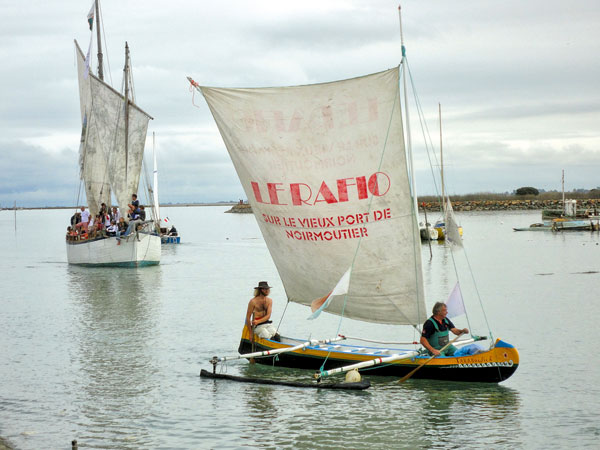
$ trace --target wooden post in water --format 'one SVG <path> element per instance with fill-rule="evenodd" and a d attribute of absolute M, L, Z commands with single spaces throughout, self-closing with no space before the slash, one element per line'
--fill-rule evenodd
<path fill-rule="evenodd" d="M 77 450 L 78 448 L 77 440 L 72 440 L 71 444 L 72 446 L 72 450 Z"/>
<path fill-rule="evenodd" d="M 16 210 L 17 212 L 16 205 L 16 201 L 14 201 L 14 219 L 15 235 L 17 230 L 16 217 Z"/>

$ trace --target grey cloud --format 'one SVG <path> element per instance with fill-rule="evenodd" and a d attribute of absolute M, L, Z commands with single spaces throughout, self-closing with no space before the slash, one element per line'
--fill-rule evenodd
<path fill-rule="evenodd" d="M 528 184 L 553 184 L 562 167 L 584 186 L 595 187 L 597 177 L 591 168 L 598 163 L 597 127 L 600 101 L 600 59 L 593 57 L 600 53 L 599 2 L 580 0 L 561 2 L 556 0 L 453 2 L 435 0 L 424 2 L 403 2 L 404 37 L 412 75 L 434 140 L 437 144 L 437 102 L 443 103 L 449 184 L 456 192 L 503 191 L 512 189 L 528 176 L 537 178 Z M 130 41 L 138 104 L 155 117 L 148 130 L 158 133 L 161 200 L 168 202 L 236 200 L 244 194 L 212 118 L 200 94 L 195 93 L 195 109 L 185 76 L 190 75 L 203 85 L 240 87 L 299 84 L 328 81 L 370 73 L 398 65 L 400 54 L 397 4 L 385 0 L 306 3 L 232 1 L 228 2 L 147 1 L 102 3 L 108 45 L 105 49 L 115 87 L 120 88 L 124 40 Z M 76 71 L 74 63 L 73 37 L 87 50 L 90 34 L 85 20 L 89 5 L 32 0 L 27 6 L 5 3 L 0 8 L 4 23 L 0 33 L 0 80 L 0 133 L 2 140 L 0 203 L 25 200 L 36 204 L 70 203 L 77 188 L 76 152 L 80 128 Z M 429 169 L 418 174 L 419 192 L 428 192 Z M 413 125 L 413 144 L 421 137 Z M 426 157 L 416 154 L 419 167 Z M 46 149 L 23 142 L 40 142 Z"/>

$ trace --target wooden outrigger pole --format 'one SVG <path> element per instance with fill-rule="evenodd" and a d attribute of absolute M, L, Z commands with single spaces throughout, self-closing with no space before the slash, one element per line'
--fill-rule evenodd
<path fill-rule="evenodd" d="M 392 362 L 400 360 L 407 359 L 418 356 L 421 353 L 418 351 L 411 351 L 399 354 L 398 354 L 383 358 L 376 358 L 372 360 L 362 362 L 350 365 L 329 370 L 321 371 L 315 373 L 314 378 L 320 381 L 323 377 L 332 375 L 338 373 L 347 372 L 355 369 L 359 369 L 373 366 Z"/>
<path fill-rule="evenodd" d="M 320 380 L 324 377 L 336 374 L 350 371 L 356 369 L 360 369 L 407 359 L 413 358 L 421 354 L 421 352 L 416 350 L 397 354 L 382 358 L 380 357 L 375 359 L 341 367 L 317 372 L 313 375 L 315 379 Z M 472 343 L 478 340 L 486 339 L 479 337 L 478 339 L 472 338 L 460 342 L 461 345 Z M 452 342 L 453 342 L 459 337 L 457 336 Z"/>
<path fill-rule="evenodd" d="M 269 356 L 300 350 L 309 346 L 316 345 L 327 344 L 347 339 L 345 336 L 339 335 L 338 337 L 324 340 L 310 340 L 292 347 L 287 348 L 283 348 L 265 351 L 248 353 L 239 355 L 223 357 L 213 356 L 210 362 L 213 366 L 213 373 L 216 373 L 216 366 L 218 363 L 232 360 L 256 358 L 258 357 Z"/>

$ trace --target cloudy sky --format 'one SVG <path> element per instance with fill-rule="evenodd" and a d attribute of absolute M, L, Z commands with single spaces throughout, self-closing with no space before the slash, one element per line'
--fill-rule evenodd
<path fill-rule="evenodd" d="M 402 4 L 404 35 L 411 75 L 434 143 L 438 148 L 437 104 L 442 104 L 445 166 L 448 192 L 456 194 L 511 191 L 523 185 L 549 190 L 560 189 L 561 170 L 565 169 L 565 189 L 592 188 L 600 185 L 600 3 L 596 0 L 522 0 L 490 1 L 405 0 Z M 161 202 L 210 202 L 246 198 L 203 98 L 188 91 L 187 74 L 203 85 L 230 87 L 280 86 L 329 81 L 377 72 L 398 65 L 401 56 L 397 0 L 256 0 L 252 1 L 104 0 L 101 5 L 112 85 L 120 89 L 126 39 L 130 44 L 137 102 L 156 119 L 150 122 L 147 150 L 151 150 L 151 133 L 156 133 L 160 177 Z M 81 127 L 73 38 L 85 49 L 91 39 L 86 19 L 92 0 L 30 0 L 23 2 L 0 1 L 0 81 L 0 205 L 46 206 L 75 204 L 79 190 L 77 155 Z M 419 194 L 435 194 L 418 122 L 412 124 L 417 163 Z"/>

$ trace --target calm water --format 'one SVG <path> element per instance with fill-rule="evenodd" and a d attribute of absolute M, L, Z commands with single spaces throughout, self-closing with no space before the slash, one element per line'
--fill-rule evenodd
<path fill-rule="evenodd" d="M 513 377 L 500 385 L 462 384 L 412 380 L 400 386 L 388 378 L 370 377 L 373 387 L 358 393 L 316 391 L 276 386 L 261 386 L 200 379 L 198 375 L 211 356 L 236 354 L 248 299 L 257 280 L 268 280 L 273 286 L 276 324 L 286 308 L 282 285 L 252 215 L 223 214 L 226 207 L 164 208 L 182 234 L 182 245 L 164 247 L 161 265 L 142 269 L 89 269 L 67 266 L 63 232 L 72 213 L 68 211 L 18 211 L 16 233 L 13 212 L 0 211 L 0 269 L 2 273 L 0 305 L 0 434 L 17 449 L 69 449 L 71 440 L 77 438 L 80 448 L 138 449 L 143 448 L 378 448 L 597 448 L 600 431 L 600 360 L 595 326 L 600 282 L 600 238 L 598 233 L 512 232 L 512 228 L 539 221 L 540 213 L 461 213 L 466 251 L 453 254 L 469 310 L 469 323 L 462 317 L 454 322 L 487 335 L 486 318 L 494 335 L 518 346 L 522 364 Z M 308 309 L 298 305 L 289 305 L 281 326 L 284 334 L 300 337 L 332 337 L 339 329 L 349 335 L 395 340 L 414 337 L 411 331 L 346 321 L 324 314 L 316 321 L 307 321 Z M 428 308 L 437 300 L 445 300 L 456 281 L 452 252 L 435 243 L 430 261 L 428 245 L 422 245 Z M 248 365 L 241 362 L 227 365 L 228 373 L 309 381 L 309 372 Z M 461 270 L 471 265 L 477 285 Z M 487 316 L 476 313 L 480 294 Z"/>

